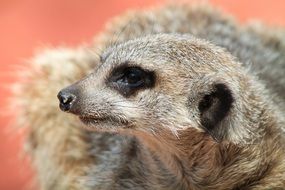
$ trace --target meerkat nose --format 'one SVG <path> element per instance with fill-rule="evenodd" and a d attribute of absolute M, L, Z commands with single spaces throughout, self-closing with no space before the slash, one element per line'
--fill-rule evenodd
<path fill-rule="evenodd" d="M 57 96 L 59 100 L 60 103 L 59 106 L 62 111 L 68 111 L 66 112 L 70 111 L 71 108 L 76 98 L 76 96 L 75 95 L 65 91 L 60 91 Z"/>

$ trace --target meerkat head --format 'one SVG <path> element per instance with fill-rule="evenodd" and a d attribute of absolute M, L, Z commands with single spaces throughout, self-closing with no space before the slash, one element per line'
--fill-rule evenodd
<path fill-rule="evenodd" d="M 239 63 L 234 60 L 230 55 L 220 48 L 188 35 L 168 34 L 151 35 L 125 42 L 108 48 L 102 53 L 99 65 L 94 72 L 83 79 L 60 91 L 58 95 L 60 102 L 60 109 L 75 114 L 90 128 L 109 130 L 133 129 L 147 131 L 153 133 L 159 130 L 170 130 L 177 136 L 182 129 L 194 128 L 198 131 L 207 133 L 216 140 L 228 139 L 238 142 L 245 138 L 249 138 L 253 128 L 251 124 L 255 122 L 247 119 L 251 113 L 259 114 L 257 107 L 251 101 L 253 94 L 250 89 L 251 83 Z"/>

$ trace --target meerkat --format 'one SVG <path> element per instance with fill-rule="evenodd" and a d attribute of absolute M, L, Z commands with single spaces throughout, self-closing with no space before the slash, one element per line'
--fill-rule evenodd
<path fill-rule="evenodd" d="M 32 70 L 27 71 L 28 82 L 20 83 L 17 101 L 23 109 L 19 117 L 19 125 L 28 125 L 27 149 L 32 159 L 40 189 L 283 189 L 285 185 L 284 114 L 284 79 L 285 37 L 284 32 L 253 25 L 241 26 L 228 16 L 208 6 L 172 5 L 145 11 L 134 11 L 114 19 L 90 46 L 73 49 L 60 48 L 47 51 L 31 60 Z M 61 110 L 72 113 L 68 114 L 59 111 L 56 96 L 57 92 Z M 65 86 L 74 84 L 61 90 Z"/>

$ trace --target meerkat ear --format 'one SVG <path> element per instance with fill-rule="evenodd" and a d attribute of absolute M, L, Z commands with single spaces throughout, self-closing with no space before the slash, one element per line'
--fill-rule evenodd
<path fill-rule="evenodd" d="M 211 93 L 204 96 L 200 102 L 199 103 L 198 108 L 200 112 L 201 120 L 202 127 L 216 140 L 218 141 L 222 140 L 223 136 L 225 136 L 225 129 L 222 128 L 222 124 L 225 119 L 230 111 L 234 100 L 232 94 L 231 90 L 225 84 L 219 83 L 220 84 L 215 84 L 213 89 Z"/>

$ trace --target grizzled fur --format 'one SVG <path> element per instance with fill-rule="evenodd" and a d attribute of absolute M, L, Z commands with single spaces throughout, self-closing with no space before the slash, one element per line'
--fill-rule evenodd
<path fill-rule="evenodd" d="M 168 6 L 147 11 L 135 11 L 114 19 L 91 46 L 74 49 L 60 48 L 46 51 L 32 60 L 26 78 L 28 82 L 19 83 L 19 89 L 17 101 L 23 109 L 19 119 L 19 125 L 28 125 L 29 129 L 27 144 L 41 189 L 272 189 L 285 187 L 284 113 L 285 69 L 285 32 L 254 25 L 240 26 L 227 16 L 207 6 L 196 6 Z M 108 78 L 116 67 L 124 63 L 132 64 L 155 73 L 155 83 L 152 88 L 144 89 L 129 97 L 124 96 L 108 85 Z M 84 77 L 86 77 L 70 87 L 80 89 L 78 108 L 76 112 L 87 125 L 83 124 L 76 116 L 59 111 L 56 95 L 60 89 Z M 109 121 L 96 121 L 99 117 L 114 118 Z M 214 99 L 214 104 L 208 109 L 207 99 Z"/>

